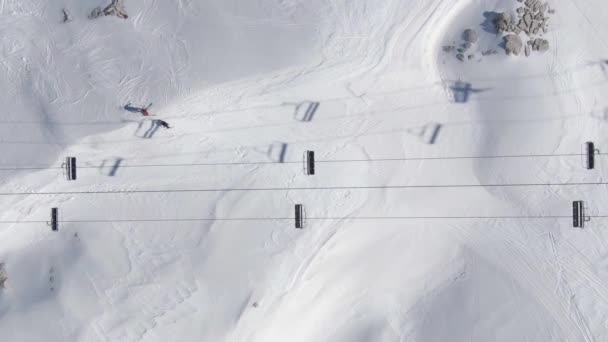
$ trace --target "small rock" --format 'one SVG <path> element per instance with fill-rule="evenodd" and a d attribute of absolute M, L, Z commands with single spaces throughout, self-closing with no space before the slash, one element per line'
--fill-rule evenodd
<path fill-rule="evenodd" d="M 526 11 L 524 7 L 519 7 L 516 11 L 519 15 L 523 15 Z"/>
<path fill-rule="evenodd" d="M 523 16 L 523 20 L 525 24 L 525 25 L 529 27 L 532 22 L 532 18 L 533 19 L 532 15 L 528 12 Z"/>
<path fill-rule="evenodd" d="M 459 53 L 456 56 L 456 58 L 462 62 L 463 62 L 465 58 L 464 55 L 465 54 Z"/>
<path fill-rule="evenodd" d="M 499 52 L 493 49 L 487 49 L 489 50 L 482 51 L 482 55 L 485 56 L 489 55 L 496 54 Z"/>
<path fill-rule="evenodd" d="M 5 288 L 5 284 L 8 278 L 4 263 L 0 263 L 0 289 L 4 289 Z"/>
<path fill-rule="evenodd" d="M 518 21 L 517 27 L 521 30 L 525 30 L 527 26 L 526 25 L 523 20 L 519 20 L 519 23 Z"/>
<path fill-rule="evenodd" d="M 545 3 L 541 6 L 540 11 L 542 13 L 543 13 L 547 11 L 548 7 L 548 3 Z"/>
<path fill-rule="evenodd" d="M 476 43 L 478 40 L 478 35 L 476 31 L 472 29 L 466 29 L 463 33 L 463 38 L 465 42 L 472 43 Z"/>
<path fill-rule="evenodd" d="M 531 26 L 531 30 L 533 31 L 537 31 L 542 25 L 542 22 L 540 21 L 534 21 Z"/>
<path fill-rule="evenodd" d="M 468 60 L 470 60 L 474 58 L 474 55 L 469 55 L 467 56 Z"/>
<path fill-rule="evenodd" d="M 449 45 L 447 46 L 443 46 L 442 49 L 444 52 L 451 52 L 455 50 L 455 46 Z"/>
<path fill-rule="evenodd" d="M 464 50 L 465 51 L 472 47 L 472 43 L 468 42 L 467 42 L 462 45 L 462 46 Z"/>
<path fill-rule="evenodd" d="M 549 41 L 548 41 L 544 39 L 540 39 L 539 37 L 538 41 L 540 41 L 538 45 L 538 51 L 543 53 L 549 50 Z"/>

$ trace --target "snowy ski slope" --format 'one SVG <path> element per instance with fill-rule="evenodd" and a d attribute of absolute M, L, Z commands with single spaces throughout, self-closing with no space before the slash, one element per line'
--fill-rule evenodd
<path fill-rule="evenodd" d="M 570 341 L 608 341 L 608 236 L 605 217 L 593 217 L 584 229 L 572 229 L 572 200 L 585 200 L 590 216 L 608 216 L 606 187 L 605 183 L 606 159 L 600 154 L 595 170 L 585 170 L 580 152 L 586 140 L 607 151 L 608 4 L 598 0 L 551 0 L 550 51 L 530 58 L 504 56 L 503 52 L 463 63 L 441 49 L 459 38 L 464 29 L 474 27 L 480 34 L 479 46 L 495 47 L 501 39 L 482 30 L 483 12 L 513 10 L 520 4 L 512 0 L 388 0 L 378 1 L 228 0 L 126 1 L 127 21 L 114 17 L 86 18 L 92 9 L 106 3 L 95 0 L 0 0 L 0 89 L 0 173 L 0 263 L 4 263 L 8 279 L 0 294 L 0 341 L 340 341 Z M 78 157 L 78 181 L 66 182 L 60 166 L 66 156 Z M 313 149 L 318 158 L 316 176 L 306 176 L 302 169 L 302 154 Z M 293 207 L 304 203 L 308 219 L 304 230 L 294 229 Z M 122 109 L 128 101 L 138 106 L 154 102 L 150 110 L 156 116 L 146 118 Z M 55 233 L 46 225 L 51 207 L 60 208 L 60 229 Z M 464 102 L 456 101 L 455 85 L 469 83 L 474 90 Z M 154 119 L 165 119 L 173 129 L 154 128 Z M 74 20 L 62 24 L 62 8 L 67 8 Z M 315 113 L 305 112 L 310 103 L 319 102 Z"/>

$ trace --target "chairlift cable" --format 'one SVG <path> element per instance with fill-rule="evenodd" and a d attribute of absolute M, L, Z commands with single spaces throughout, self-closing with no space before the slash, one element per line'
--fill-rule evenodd
<path fill-rule="evenodd" d="M 482 184 L 449 184 L 435 185 L 431 184 L 415 185 L 380 185 L 358 186 L 328 186 L 306 187 L 279 187 L 257 188 L 215 188 L 193 189 L 152 189 L 130 190 L 105 190 L 77 191 L 19 192 L 1 192 L 0 196 L 66 195 L 105 194 L 139 194 L 162 193 L 193 193 L 216 192 L 250 192 L 273 191 L 296 191 L 319 190 L 365 190 L 388 189 L 421 189 L 444 188 L 473 188 L 496 187 L 538 187 L 545 186 L 549 187 L 562 186 L 579 186 L 608 185 L 608 182 L 572 182 L 570 183 L 526 183 Z"/>
<path fill-rule="evenodd" d="M 347 221 L 350 220 L 354 221 L 359 220 L 369 221 L 378 220 L 467 220 L 465 219 L 478 220 L 509 219 L 538 219 L 540 220 L 545 219 L 549 220 L 556 219 L 571 219 L 573 216 L 555 215 L 534 216 L 526 215 L 516 215 L 512 216 L 362 216 L 346 217 L 306 217 L 306 221 L 341 220 Z M 221 221 L 245 222 L 264 221 L 293 221 L 295 217 L 244 217 L 242 218 L 172 218 L 164 219 L 160 218 L 140 219 L 80 219 L 58 220 L 58 223 L 135 223 L 151 223 L 174 222 L 198 222 Z M 30 220 L 20 221 L 16 220 L 14 221 L 0 221 L 0 224 L 33 224 L 48 223 L 48 221 L 36 220 Z M 595 215 L 587 217 L 592 218 L 608 218 L 608 215 Z"/>
<path fill-rule="evenodd" d="M 316 160 L 317 163 L 357 163 L 388 162 L 411 161 L 438 160 L 480 159 L 497 159 L 520 158 L 541 158 L 562 157 L 585 156 L 585 154 L 577 153 L 569 153 L 565 154 L 525 154 L 503 155 L 471 156 L 456 156 L 434 157 L 414 157 L 392 158 L 356 159 L 325 159 Z M 173 164 L 169 163 L 163 164 L 127 164 L 118 166 L 118 168 L 179 167 L 216 166 L 262 165 L 293 164 L 301 164 L 303 161 L 285 161 L 281 162 L 275 161 L 255 161 L 253 162 L 228 162 L 206 163 L 177 163 Z M 0 167 L 0 171 L 50 170 L 62 169 L 64 167 L 58 166 L 50 166 L 44 167 L 26 166 L 22 167 L 18 166 L 16 167 Z M 115 168 L 115 165 L 103 165 L 97 166 L 88 165 L 84 166 L 78 166 L 78 169 L 102 169 Z M 604 156 L 600 154 L 597 156 Z"/>

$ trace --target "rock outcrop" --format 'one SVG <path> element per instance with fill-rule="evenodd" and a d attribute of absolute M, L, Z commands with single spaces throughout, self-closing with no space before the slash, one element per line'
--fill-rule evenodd
<path fill-rule="evenodd" d="M 110 4 L 102 10 L 101 7 L 98 7 L 93 10 L 89 16 L 90 20 L 91 19 L 97 18 L 101 16 L 108 16 L 113 15 L 118 17 L 122 19 L 127 19 L 128 16 L 125 10 L 124 5 L 122 0 L 112 0 Z"/>
<path fill-rule="evenodd" d="M 548 14 L 554 13 L 549 7 L 548 3 L 540 0 L 516 0 L 523 3 L 524 5 L 516 9 L 517 16 L 517 20 L 512 20 L 508 14 L 500 13 L 494 20 L 495 29 L 499 32 L 511 33 L 504 37 L 505 43 L 505 52 L 508 54 L 518 55 L 521 50 L 521 39 L 517 39 L 513 36 L 517 36 L 522 32 L 532 39 L 529 41 L 530 47 L 526 46 L 524 52 L 525 56 L 531 56 L 531 51 L 546 52 L 549 48 L 549 41 L 534 37 L 548 33 Z"/>

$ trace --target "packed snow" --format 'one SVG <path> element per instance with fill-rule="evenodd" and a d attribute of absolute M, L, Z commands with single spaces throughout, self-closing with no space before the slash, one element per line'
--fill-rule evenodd
<path fill-rule="evenodd" d="M 585 169 L 583 143 L 592 140 L 600 151 L 608 149 L 606 125 L 608 118 L 608 3 L 598 0 L 547 0 L 552 11 L 549 29 L 542 37 L 550 48 L 527 57 L 504 54 L 502 35 L 492 32 L 483 13 L 515 12 L 524 3 L 514 0 L 331 0 L 228 0 L 124 1 L 125 19 L 116 13 L 90 18 L 93 9 L 110 5 L 110 0 L 0 0 L 0 89 L 0 204 L 0 341 L 58 341 L 344 341 L 570 341 L 608 341 L 608 234 L 605 230 L 608 196 L 603 175 L 606 160 L 600 152 L 594 170 Z M 476 36 L 462 61 L 442 47 L 461 44 L 464 31 L 473 29 Z M 584 200 L 590 220 L 583 229 L 572 227 L 572 201 Z M 78 180 L 68 182 L 61 166 L 67 156 L 78 157 Z M 315 150 L 317 160 L 315 176 L 303 173 L 303 153 Z M 294 229 L 294 204 L 305 205 L 305 229 Z M 59 231 L 52 231 L 47 224 L 52 207 L 59 208 Z M 124 105 L 147 106 L 151 116 L 125 110 Z M 159 127 L 156 120 L 165 120 L 172 128 Z"/>

